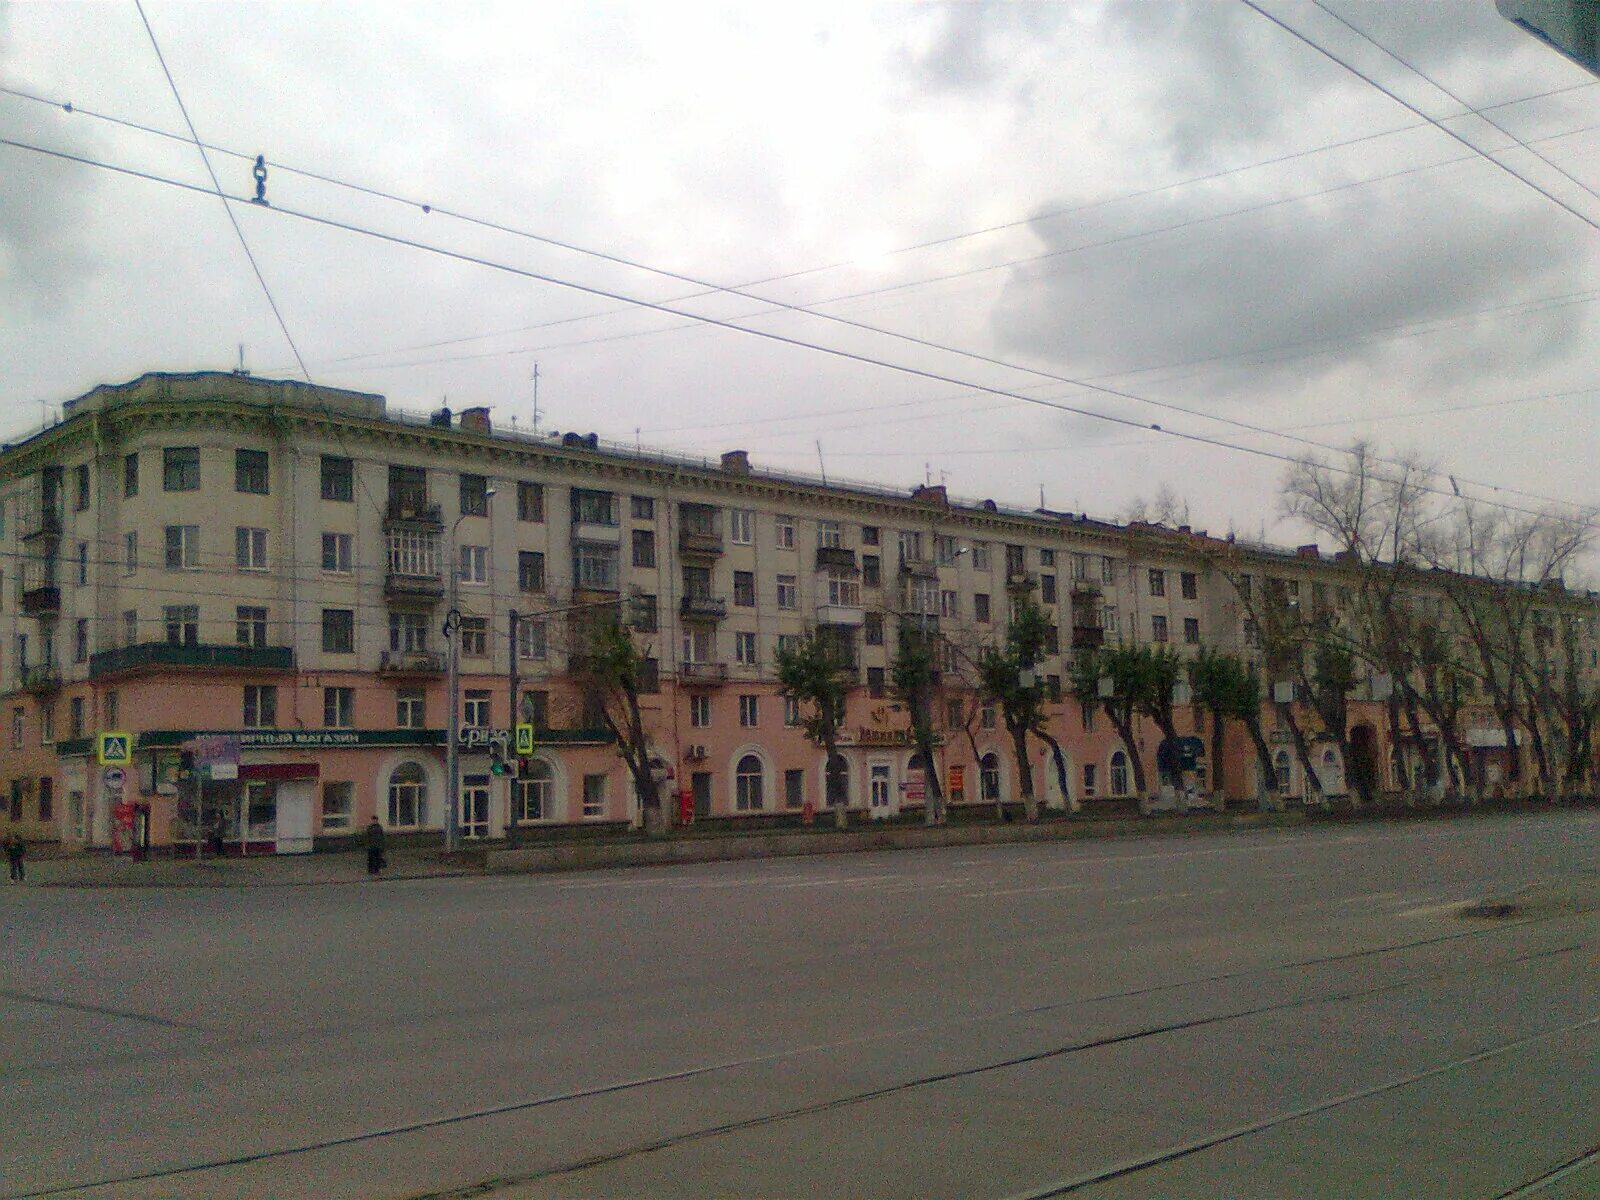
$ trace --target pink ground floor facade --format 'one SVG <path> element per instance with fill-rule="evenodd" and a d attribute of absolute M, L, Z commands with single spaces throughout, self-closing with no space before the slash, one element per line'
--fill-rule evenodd
<path fill-rule="evenodd" d="M 241 697 L 262 680 L 222 672 L 149 674 L 79 685 L 52 696 L 11 695 L 12 735 L 0 753 L 0 787 L 8 788 L 5 826 L 27 837 L 81 847 L 161 849 L 217 840 L 231 853 L 309 852 L 318 840 L 358 835 L 373 817 L 395 834 L 441 830 L 446 819 L 446 698 L 442 678 L 404 682 L 415 704 L 397 703 L 397 681 L 378 675 L 288 672 L 277 678 L 269 726 L 257 691 L 252 711 Z M 827 808 L 825 755 L 806 739 L 775 687 L 753 680 L 703 689 L 673 686 L 644 699 L 652 750 L 669 777 L 662 786 L 674 815 L 741 819 Z M 510 691 L 504 678 L 467 677 L 462 694 L 479 697 L 460 754 L 460 826 L 467 839 L 501 838 L 509 821 L 533 827 L 642 822 L 638 799 L 619 754 L 602 729 L 579 723 L 579 707 L 552 682 L 550 716 L 519 776 L 495 775 L 491 741 L 510 735 Z M 1307 733 L 1312 780 L 1276 705 L 1262 714 L 1278 793 L 1288 801 L 1347 795 L 1355 789 L 1352 771 L 1367 771 L 1378 792 L 1426 787 L 1415 746 L 1391 746 L 1382 705 L 1353 704 L 1350 723 L 1359 763 L 1349 763 L 1336 740 Z M 834 773 L 849 809 L 870 820 L 921 809 L 931 780 L 913 751 L 903 704 L 862 692 L 852 698 Z M 1075 700 L 1051 707 L 1050 730 L 1062 747 L 1061 762 L 1042 739 L 1027 742 L 1036 796 L 1046 809 L 1077 809 L 1137 795 L 1129 752 L 1099 712 L 1087 721 Z M 948 804 L 968 805 L 1015 801 L 1022 791 L 1012 742 L 1000 721 L 973 704 L 966 724 L 942 721 L 934 768 Z M 1134 739 L 1145 770 L 1147 801 L 1169 808 L 1215 801 L 1218 775 L 1208 723 L 1187 706 L 1178 707 L 1178 733 L 1198 741 L 1184 770 L 1163 775 L 1156 766 L 1161 733 L 1145 722 Z M 1263 786 L 1256 750 L 1240 728 L 1225 729 L 1220 791 L 1232 802 L 1255 803 Z M 1507 779 L 1510 757 L 1479 718 L 1474 753 L 1487 783 Z M 127 763 L 101 763 L 99 735 L 112 730 L 129 735 Z M 1296 705 L 1297 722 L 1309 732 L 1316 719 Z M 226 761 L 211 765 L 205 754 L 221 744 Z M 330 701 L 331 689 L 345 689 L 350 703 Z M 78 727 L 51 726 L 69 711 Z"/>

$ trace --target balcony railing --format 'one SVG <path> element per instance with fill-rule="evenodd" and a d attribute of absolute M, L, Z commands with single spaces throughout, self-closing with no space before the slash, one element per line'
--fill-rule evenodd
<path fill-rule="evenodd" d="M 910 557 L 902 555 L 899 563 L 901 572 L 908 575 L 924 577 L 937 577 L 937 568 L 932 559 L 920 556 L 916 557 Z"/>
<path fill-rule="evenodd" d="M 708 620 L 720 620 L 726 617 L 727 603 L 724 597 L 701 594 L 689 594 L 682 597 L 680 603 L 680 615 L 685 618 Z"/>
<path fill-rule="evenodd" d="M 714 530 L 699 529 L 683 526 L 679 528 L 678 544 L 680 553 L 705 556 L 720 556 L 724 551 L 724 542 L 721 534 Z"/>
<path fill-rule="evenodd" d="M 1074 649 L 1090 649 L 1102 647 L 1105 640 L 1105 629 L 1098 625 L 1074 625 L 1072 631 L 1072 645 Z"/>
<path fill-rule="evenodd" d="M 23 690 L 31 692 L 50 692 L 59 689 L 61 682 L 61 673 L 58 665 L 51 663 L 22 667 L 19 684 Z"/>
<path fill-rule="evenodd" d="M 445 669 L 444 655 L 435 651 L 398 651 L 386 650 L 381 653 L 379 665 L 379 673 L 400 674 L 441 674 Z"/>
<path fill-rule="evenodd" d="M 1006 579 L 1008 588 L 1015 590 L 1029 590 L 1038 585 L 1038 578 L 1035 573 L 1024 569 L 1013 568 L 1008 569 Z"/>
<path fill-rule="evenodd" d="M 680 684 L 696 686 L 718 685 L 726 682 L 728 677 L 728 668 L 726 663 L 716 662 L 700 662 L 692 663 L 687 662 L 679 664 L 678 675 Z"/>
<path fill-rule="evenodd" d="M 390 571 L 385 575 L 384 592 L 386 597 L 414 599 L 418 598 L 439 599 L 444 595 L 444 580 L 442 574 L 420 575 Z"/>
<path fill-rule="evenodd" d="M 19 538 L 24 541 L 39 538 L 58 539 L 63 531 L 63 518 L 60 503 L 46 504 L 37 501 L 21 509 L 17 516 Z"/>
<path fill-rule="evenodd" d="M 859 573 L 855 549 L 843 547 L 824 547 L 818 547 L 816 554 L 816 569 L 841 571 L 853 574 Z"/>
<path fill-rule="evenodd" d="M 443 530 L 442 508 L 438 503 L 430 504 L 425 499 L 408 495 L 390 496 L 385 512 L 385 525 L 400 525 L 423 526 L 438 530 Z"/>
<path fill-rule="evenodd" d="M 43 583 L 24 587 L 21 598 L 22 611 L 27 615 L 35 617 L 59 613 L 61 605 L 60 590 L 55 583 Z"/>
<path fill-rule="evenodd" d="M 258 647 L 234 645 L 173 644 L 165 642 L 150 642 L 96 653 L 90 656 L 90 678 L 113 673 L 155 667 L 252 671 L 288 671 L 294 668 L 294 648 L 287 646 Z"/>

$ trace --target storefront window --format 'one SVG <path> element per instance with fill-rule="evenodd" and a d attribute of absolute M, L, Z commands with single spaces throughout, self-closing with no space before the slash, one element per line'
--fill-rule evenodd
<path fill-rule="evenodd" d="M 426 823 L 427 811 L 427 788 L 425 775 L 419 764 L 408 762 L 396 768 L 390 777 L 388 792 L 388 825 L 392 827 L 417 827 Z"/>

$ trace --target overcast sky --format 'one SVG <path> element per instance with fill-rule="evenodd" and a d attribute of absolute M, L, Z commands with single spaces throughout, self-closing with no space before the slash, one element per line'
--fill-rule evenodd
<path fill-rule="evenodd" d="M 1190 500 L 1196 525 L 1295 541 L 1275 504 L 1283 464 L 974 390 L 973 384 L 1292 455 L 1306 445 L 1211 418 L 1341 445 L 1357 435 L 1425 452 L 1458 478 L 1569 502 L 1595 503 L 1600 312 L 1594 279 L 1600 232 L 1236 0 L 1023 4 L 184 4 L 146 0 L 145 11 L 201 138 L 268 159 L 271 211 L 241 205 L 237 217 L 315 383 L 383 392 L 398 409 L 489 404 L 497 424 L 531 428 L 537 362 L 541 427 L 708 454 L 743 446 L 758 464 L 801 470 L 827 474 L 899 485 L 944 480 L 954 495 L 1112 515 L 1164 483 Z M 218 199 L 0 147 L 0 436 L 14 437 L 87 388 L 154 370 L 231 369 L 241 342 L 253 373 L 295 378 L 298 368 Z M 1600 223 L 1600 85 L 1505 22 L 1489 0 L 1260 0 L 1267 10 L 1466 138 Z M 75 105 L 75 113 L 0 94 L 0 135 L 209 186 L 197 149 L 84 115 L 82 109 L 183 133 L 183 120 L 134 4 L 0 4 L 0 86 Z M 291 209 L 945 377 L 933 380 L 749 336 L 294 218 Z M 293 174 L 292 167 L 767 298 L 782 309 L 692 285 Z M 1529 144 L 1556 169 L 1356 33 L 1358 29 Z M 213 154 L 225 190 L 251 192 L 249 163 Z"/>

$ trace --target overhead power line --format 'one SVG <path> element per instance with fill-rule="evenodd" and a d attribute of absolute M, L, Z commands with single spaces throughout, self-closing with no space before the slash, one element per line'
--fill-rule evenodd
<path fill-rule="evenodd" d="M 826 355 L 837 359 L 1032 404 L 1126 428 L 1149 431 L 1197 445 L 1229 450 L 1290 465 L 1300 460 L 1287 454 L 1197 433 L 1144 424 L 1133 419 L 958 378 L 943 373 L 883 359 L 713 317 L 692 313 L 666 304 L 591 285 L 305 211 L 276 205 L 265 211 L 326 228 L 339 229 L 352 234 L 582 293 L 694 320 L 776 344 Z M 0 138 L 1 145 L 196 194 L 210 194 L 207 190 L 184 181 L 14 139 Z M 1537 517 L 1545 514 L 1499 501 L 1484 500 L 1492 506 Z M 1131 393 L 1097 386 L 1094 390 L 1128 399 L 1158 404 Z M 1354 472 L 1334 462 L 1328 468 L 1344 475 Z M 1586 519 L 1581 524 L 1600 531 L 1600 525 Z M 249 203 L 245 197 L 226 197 L 236 203 Z M 1443 496 L 1451 494 L 1438 489 L 1424 489 Z"/>
<path fill-rule="evenodd" d="M 222 202 L 229 220 L 282 333 L 308 383 L 312 380 L 305 361 L 289 330 L 288 326 L 230 204 L 182 97 L 140 0 L 135 0 L 136 7 L 155 53 L 193 141 L 212 181 L 214 191 Z"/>

